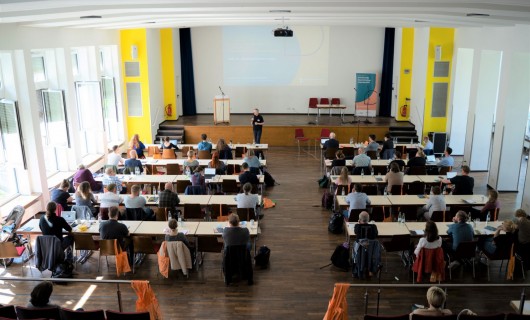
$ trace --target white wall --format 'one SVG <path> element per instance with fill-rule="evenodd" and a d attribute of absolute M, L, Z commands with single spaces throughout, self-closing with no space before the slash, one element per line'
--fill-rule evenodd
<path fill-rule="evenodd" d="M 346 113 L 352 113 L 355 93 L 355 74 L 361 72 L 372 72 L 381 73 L 384 41 L 384 28 L 364 27 L 329 27 L 329 35 L 328 84 L 323 86 L 228 86 L 223 84 L 223 29 L 219 27 L 204 27 L 191 29 L 195 85 L 195 89 L 198 113 L 213 113 L 213 97 L 219 93 L 219 85 L 231 100 L 231 113 L 250 113 L 252 107 L 258 106 L 265 113 L 306 113 L 309 97 L 338 97 L 349 107 Z"/>
<path fill-rule="evenodd" d="M 150 114 L 150 123 L 152 138 L 155 138 L 159 124 L 164 121 L 164 99 L 162 69 L 160 34 L 160 30 L 156 29 L 147 29 L 146 43 L 148 52 L 148 70 Z"/>
<path fill-rule="evenodd" d="M 430 28 L 416 28 L 414 35 L 414 45 L 412 71 L 411 90 L 410 113 L 410 122 L 414 124 L 419 135 L 421 135 L 423 131 L 425 100 L 426 82 L 428 55 Z"/>

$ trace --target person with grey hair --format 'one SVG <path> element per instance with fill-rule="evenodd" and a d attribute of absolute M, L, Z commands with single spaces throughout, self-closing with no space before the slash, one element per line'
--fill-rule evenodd
<path fill-rule="evenodd" d="M 334 132 L 330 132 L 329 138 L 323 145 L 323 150 L 327 150 L 329 148 L 339 149 L 339 142 L 340 141 L 336 140 L 336 135 Z"/>
<path fill-rule="evenodd" d="M 253 127 L 254 143 L 259 144 L 261 140 L 262 130 L 264 124 L 264 120 L 262 116 L 259 112 L 259 108 L 255 108 L 254 110 L 253 108 L 253 116 L 251 119 L 251 123 Z"/>
<path fill-rule="evenodd" d="M 112 167 L 107 167 L 105 170 L 105 175 L 103 179 L 103 186 L 106 187 L 110 184 L 112 184 L 112 183 L 116 185 L 116 189 L 118 193 L 122 193 L 122 194 L 126 193 L 126 187 L 122 187 L 122 182 L 116 175 L 116 173 Z"/>
<path fill-rule="evenodd" d="M 446 300 L 446 295 L 444 291 L 438 287 L 434 286 L 429 288 L 426 295 L 427 301 L 429 305 L 427 308 L 421 308 L 414 310 L 410 315 L 411 320 L 413 314 L 425 316 L 444 316 L 453 314 L 449 309 L 444 309 L 444 305 Z"/>
<path fill-rule="evenodd" d="M 369 224 L 370 218 L 368 211 L 362 211 L 359 215 L 359 219 L 357 224 L 355 224 L 354 229 L 355 234 L 357 239 L 367 239 L 374 240 L 378 235 L 378 230 L 376 224 Z"/>

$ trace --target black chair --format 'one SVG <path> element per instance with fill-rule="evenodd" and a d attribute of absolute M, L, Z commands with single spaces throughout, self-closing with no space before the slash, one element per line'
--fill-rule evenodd
<path fill-rule="evenodd" d="M 125 217 L 124 215 L 125 220 L 133 220 L 142 221 L 146 219 L 147 218 L 144 210 L 142 209 L 144 208 L 126 208 L 125 211 Z"/>
<path fill-rule="evenodd" d="M 80 311 L 70 310 L 72 309 L 61 308 L 61 312 L 62 318 L 64 320 L 105 320 L 105 315 L 103 310 Z"/>
<path fill-rule="evenodd" d="M 366 314 L 368 315 L 364 315 L 364 320 L 409 320 L 411 315 L 407 314 L 391 316 L 384 316 L 374 315 L 370 315 Z"/>
<path fill-rule="evenodd" d="M 530 320 L 530 315 L 525 315 L 513 313 L 509 313 L 507 314 L 506 315 L 506 320 Z"/>
<path fill-rule="evenodd" d="M 377 151 L 366 151 L 366 155 L 369 157 L 370 157 L 371 160 L 373 160 L 377 159 Z"/>
<path fill-rule="evenodd" d="M 457 320 L 457 314 L 448 315 L 442 316 L 431 316 L 412 314 L 411 320 Z"/>
<path fill-rule="evenodd" d="M 43 318 L 46 319 L 61 320 L 60 310 L 59 307 L 42 308 L 34 309 L 18 306 L 15 307 L 17 316 L 20 319 L 39 319 Z"/>
<path fill-rule="evenodd" d="M 367 209 L 353 209 L 349 211 L 348 222 L 358 222 L 359 218 L 359 214 L 364 211 L 367 211 Z"/>
<path fill-rule="evenodd" d="M 183 194 L 185 191 L 187 186 L 191 185 L 191 181 L 187 180 L 177 180 L 176 187 L 176 192 L 180 194 Z"/>
<path fill-rule="evenodd" d="M 472 265 L 473 274 L 473 278 L 475 278 L 475 259 L 476 253 L 477 241 L 468 241 L 464 242 L 461 242 L 456 249 L 452 260 L 460 260 L 464 262 L 469 261 Z M 451 268 L 449 268 L 450 279 L 452 279 L 452 275 Z M 451 264 L 451 258 L 448 263 Z"/>
<path fill-rule="evenodd" d="M 107 320 L 150 320 L 150 316 L 149 312 L 123 312 L 108 310 L 105 311 L 107 318 Z"/>
<path fill-rule="evenodd" d="M 425 194 L 425 183 L 420 181 L 413 181 L 413 182 L 408 184 L 407 187 L 407 192 L 405 192 L 409 195 L 421 195 Z"/>
<path fill-rule="evenodd" d="M 203 220 L 205 216 L 204 213 L 201 208 L 200 204 L 184 204 L 184 215 L 185 219 L 190 220 L 190 219 L 199 220 Z"/>
<path fill-rule="evenodd" d="M 240 221 L 245 221 L 256 220 L 255 208 L 237 208 L 237 214 L 239 217 Z"/>
<path fill-rule="evenodd" d="M 508 261 L 511 257 L 512 253 L 511 249 L 513 244 L 513 237 L 506 234 L 502 234 L 497 237 L 505 237 L 505 241 L 501 241 L 505 245 L 502 247 L 497 247 L 494 253 L 492 255 L 486 251 L 481 251 L 481 257 L 486 257 L 486 263 L 487 269 L 488 281 L 490 281 L 490 273 L 489 271 L 490 261 L 497 260 L 502 260 L 499 269 L 499 275 L 501 272 L 504 260 Z M 508 262 L 506 265 L 506 272 L 508 267 Z"/>
<path fill-rule="evenodd" d="M 402 195 L 403 193 L 403 185 L 395 185 L 391 186 L 390 194 L 392 195 Z"/>
<path fill-rule="evenodd" d="M 378 192 L 377 185 L 363 185 L 362 187 L 362 191 L 368 195 L 378 195 Z"/>
<path fill-rule="evenodd" d="M 228 194 L 237 194 L 239 191 L 240 190 L 235 179 L 223 179 L 222 184 L 222 189 L 223 193 Z"/>
<path fill-rule="evenodd" d="M 445 211 L 433 211 L 431 216 L 430 220 L 434 222 L 444 222 L 445 220 Z"/>
<path fill-rule="evenodd" d="M 401 252 L 401 256 L 402 260 L 406 260 L 405 252 L 411 252 L 411 234 L 406 234 L 404 235 L 393 235 L 390 241 L 383 241 L 382 243 L 385 253 L 385 263 L 388 271 L 388 265 L 387 252 Z"/>
<path fill-rule="evenodd" d="M 239 274 L 241 279 L 247 279 L 248 284 L 251 285 L 253 284 L 253 273 L 251 256 L 250 252 L 247 248 L 247 245 L 233 245 L 225 247 L 224 251 L 223 260 L 223 268 L 225 279 L 225 283 L 228 287 L 232 282 L 232 278 L 234 274 Z"/>
<path fill-rule="evenodd" d="M 6 318 L 9 319 L 17 319 L 15 308 L 13 305 L 8 305 L 4 306 L 0 306 L 0 317 Z"/>
<path fill-rule="evenodd" d="M 219 216 L 226 216 L 230 214 L 230 209 L 228 205 L 224 204 L 220 205 L 211 205 L 211 208 L 210 213 L 211 211 L 210 217 L 212 220 L 216 220 Z"/>
<path fill-rule="evenodd" d="M 352 174 L 355 175 L 361 175 L 361 174 L 363 171 L 365 175 L 369 175 L 371 174 L 370 169 L 369 167 L 354 167 L 353 170 Z"/>
<path fill-rule="evenodd" d="M 469 315 L 464 313 L 459 316 L 459 320 L 504 320 L 506 316 L 504 313 L 493 314 L 489 315 Z M 526 319 L 530 319 L 530 315 L 526 316 L 529 317 Z"/>
<path fill-rule="evenodd" d="M 409 175 L 427 175 L 427 171 L 425 166 L 411 166 L 413 167 L 409 167 L 407 173 Z"/>
<path fill-rule="evenodd" d="M 371 213 L 370 215 L 371 219 L 375 221 L 376 222 L 383 222 L 386 217 L 386 211 L 384 206 L 374 206 L 376 207 L 372 207 Z"/>
<path fill-rule="evenodd" d="M 207 194 L 205 187 L 198 185 L 200 186 L 196 186 L 188 185 L 185 190 L 184 194 L 187 195 L 203 195 Z"/>

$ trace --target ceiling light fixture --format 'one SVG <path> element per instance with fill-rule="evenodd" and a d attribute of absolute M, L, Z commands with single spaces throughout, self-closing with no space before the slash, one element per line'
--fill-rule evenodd
<path fill-rule="evenodd" d="M 270 13 L 291 13 L 291 10 L 269 10 Z"/>
<path fill-rule="evenodd" d="M 99 15 L 89 15 L 87 16 L 81 16 L 80 19 L 100 19 L 103 17 Z"/>
<path fill-rule="evenodd" d="M 487 17 L 491 16 L 489 14 L 479 13 L 467 13 L 466 16 L 469 17 Z"/>

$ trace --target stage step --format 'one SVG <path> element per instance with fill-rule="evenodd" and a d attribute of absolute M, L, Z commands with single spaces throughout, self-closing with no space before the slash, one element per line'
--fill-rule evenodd
<path fill-rule="evenodd" d="M 389 129 L 389 133 L 393 139 L 394 139 L 399 143 L 411 143 L 417 143 L 418 141 L 418 135 L 414 125 L 411 124 L 407 126 L 390 126 Z"/>
<path fill-rule="evenodd" d="M 170 122 L 165 121 L 160 124 L 156 134 L 154 143 L 159 143 L 161 138 L 162 139 L 167 136 L 172 140 L 178 140 L 180 144 L 181 143 L 184 143 L 184 125 L 181 125 L 173 124 Z"/>
<path fill-rule="evenodd" d="M 391 126 L 389 127 L 389 131 L 411 131 L 416 132 L 415 126 L 411 124 L 410 126 Z"/>

